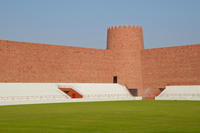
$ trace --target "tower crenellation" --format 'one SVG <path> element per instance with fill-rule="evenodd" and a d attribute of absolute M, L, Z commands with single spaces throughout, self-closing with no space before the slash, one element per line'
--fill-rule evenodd
<path fill-rule="evenodd" d="M 120 25 L 118 26 L 114 26 L 108 27 L 107 38 L 107 49 L 120 48 L 129 48 L 130 51 L 133 47 L 136 50 L 137 47 L 141 49 L 144 48 L 143 40 L 143 36 L 142 27 L 140 26 L 122 25 L 124 26 Z"/>
<path fill-rule="evenodd" d="M 125 23 L 125 25 L 121 26 L 123 25 L 115 26 L 110 26 L 108 27 L 108 31 L 119 30 L 123 30 L 127 29 L 135 31 L 137 31 L 141 32 L 142 28 L 141 26 L 135 25 L 137 26 L 133 25 L 134 26 L 128 25 L 128 27 Z"/>

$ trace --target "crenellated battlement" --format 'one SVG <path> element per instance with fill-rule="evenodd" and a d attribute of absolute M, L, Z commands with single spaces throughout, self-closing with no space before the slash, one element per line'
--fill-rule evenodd
<path fill-rule="evenodd" d="M 140 50 L 144 48 L 143 43 L 143 36 L 142 27 L 137 25 L 135 26 L 134 24 L 133 26 L 129 25 L 121 25 L 117 26 L 112 26 L 108 27 L 107 40 L 107 49 L 112 49 L 116 51 L 128 49 L 126 50 Z"/>
<path fill-rule="evenodd" d="M 133 26 L 129 25 L 127 27 L 126 23 L 125 25 L 113 26 L 109 26 L 108 28 L 108 32 L 113 31 L 125 30 L 129 30 L 142 32 L 142 27 L 137 25 L 135 26 L 134 24 Z"/>

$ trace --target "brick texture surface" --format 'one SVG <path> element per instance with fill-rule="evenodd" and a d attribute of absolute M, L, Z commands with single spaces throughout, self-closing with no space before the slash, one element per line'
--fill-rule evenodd
<path fill-rule="evenodd" d="M 25 43 L 9 41 L 1 41 L 0 44 L 0 72 L 1 70 L 0 79 L 1 82 L 73 82 L 82 82 L 80 83 L 88 82 L 103 83 L 112 82 L 112 56 L 110 51 L 94 49 L 62 46 L 50 45 L 39 44 Z"/>
<path fill-rule="evenodd" d="M 108 50 L 112 51 L 113 56 L 114 74 L 114 75 L 118 76 L 118 82 L 125 85 L 129 88 L 135 88 L 139 89 L 139 96 L 143 87 L 142 87 L 141 58 L 141 52 L 144 48 L 142 33 L 142 28 L 140 27 L 135 27 L 127 26 L 129 27 L 123 26 L 125 27 L 118 26 L 120 27 L 112 27 L 108 29 L 108 37 L 107 44 Z"/>
<path fill-rule="evenodd" d="M 150 49 L 146 49 L 142 51 L 142 66 L 143 80 L 143 84 L 144 90 L 147 89 L 151 89 L 152 96 L 155 96 L 158 90 L 158 88 L 165 88 L 166 85 L 195 85 L 199 84 L 200 86 L 200 45 L 198 44 L 196 45 L 192 45 L 182 46 L 163 48 Z"/>
<path fill-rule="evenodd" d="M 112 27 L 108 27 L 107 42 L 107 49 L 100 49 L 84 48 L 67 46 L 51 45 L 34 43 L 30 43 L 10 41 L 0 40 L 0 82 L 47 82 L 90 83 L 113 83 L 113 76 L 117 76 L 119 83 L 125 85 L 129 88 L 137 88 L 140 95 L 150 98 L 152 98 L 160 93 L 159 88 L 163 88 L 167 85 L 185 85 L 200 84 L 200 44 L 165 48 L 145 49 L 144 50 L 142 27 L 129 26 Z"/>

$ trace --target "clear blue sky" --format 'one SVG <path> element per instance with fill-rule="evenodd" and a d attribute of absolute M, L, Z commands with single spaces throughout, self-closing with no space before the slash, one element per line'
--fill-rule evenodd
<path fill-rule="evenodd" d="M 0 40 L 6 40 L 21 41 L 54 44 L 95 48 L 106 48 L 106 32 L 108 26 L 123 24 L 139 25 L 143 27 L 145 48 L 152 48 L 193 44 L 200 43 L 200 0 L 0 0 Z"/>

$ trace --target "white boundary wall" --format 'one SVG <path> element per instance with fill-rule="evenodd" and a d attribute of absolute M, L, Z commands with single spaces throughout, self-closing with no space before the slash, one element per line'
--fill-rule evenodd
<path fill-rule="evenodd" d="M 0 83 L 0 105 L 4 105 L 21 104 L 43 103 L 65 102 L 67 98 L 68 99 L 71 98 L 61 91 L 59 90 L 55 84 L 45 83 L 46 84 L 36 83 Z"/>
<path fill-rule="evenodd" d="M 133 99 L 134 98 L 129 92 L 126 87 L 118 84 L 104 84 L 86 83 L 81 83 L 77 84 L 71 83 L 67 83 L 63 84 L 58 84 L 59 88 L 72 88 L 78 92 L 83 95 L 83 98 L 91 99 L 95 98 L 102 99 L 108 99 L 112 98 L 117 99 L 129 98 Z"/>
<path fill-rule="evenodd" d="M 155 97 L 155 100 L 200 100 L 200 85 L 193 85 L 189 86 L 166 86 L 166 88 L 159 96 Z"/>
<path fill-rule="evenodd" d="M 133 97 L 128 91 L 125 86 L 124 86 L 117 84 L 109 84 L 79 83 L 0 83 L 0 105 L 8 105 L 23 104 L 27 104 L 48 103 L 69 102 L 77 102 L 98 101 L 109 101 L 128 100 L 140 100 L 143 98 L 139 97 Z M 58 89 L 61 88 L 72 88 L 78 92 L 82 95 L 83 95 L 83 98 L 77 98 L 73 99 Z"/>

